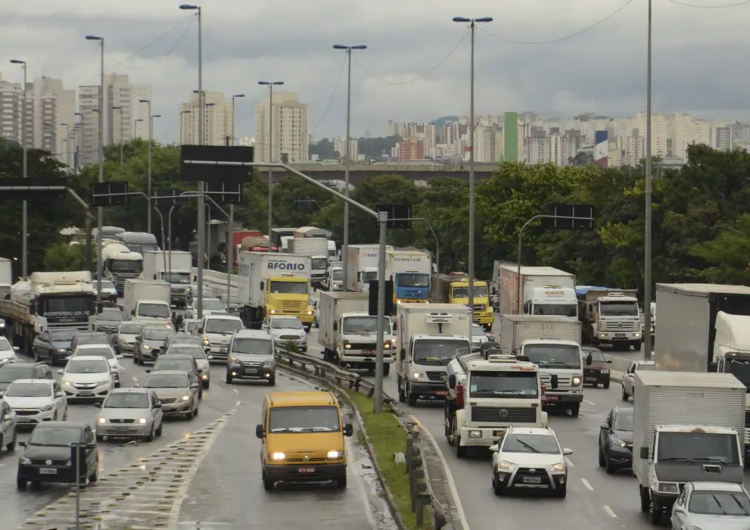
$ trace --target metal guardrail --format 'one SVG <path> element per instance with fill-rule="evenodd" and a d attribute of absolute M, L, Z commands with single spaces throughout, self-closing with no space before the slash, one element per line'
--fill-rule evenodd
<path fill-rule="evenodd" d="M 371 398 L 374 393 L 374 383 L 363 378 L 360 374 L 350 371 L 328 362 L 313 358 L 309 355 L 290 351 L 282 348 L 276 348 L 276 357 L 292 368 L 306 372 L 319 378 L 334 382 L 336 385 L 348 388 Z"/>
<path fill-rule="evenodd" d="M 446 530 L 453 529 L 454 525 L 447 523 L 446 516 L 442 506 L 435 498 L 432 489 L 428 469 L 422 451 L 419 426 L 413 425 L 406 435 L 406 470 L 409 476 L 411 507 L 416 516 L 416 522 L 418 529 L 424 526 L 425 510 L 428 509 L 432 518 L 432 528 Z"/>

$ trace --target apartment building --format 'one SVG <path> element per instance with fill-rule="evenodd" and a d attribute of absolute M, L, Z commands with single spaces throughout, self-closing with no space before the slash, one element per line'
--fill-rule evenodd
<path fill-rule="evenodd" d="M 288 92 L 273 92 L 273 108 L 270 108 L 270 97 L 265 102 L 256 104 L 255 111 L 256 143 L 256 158 L 260 161 L 269 161 L 289 163 L 303 163 L 309 160 L 308 104 L 299 102 L 297 94 Z M 272 125 L 273 139 L 268 136 Z"/>
<path fill-rule="evenodd" d="M 226 145 L 231 144 L 233 121 L 231 99 L 227 99 L 224 93 L 218 92 L 205 92 L 204 113 L 205 145 Z M 200 101 L 197 93 L 191 93 L 188 102 L 179 105 L 179 144 L 200 144 Z"/>

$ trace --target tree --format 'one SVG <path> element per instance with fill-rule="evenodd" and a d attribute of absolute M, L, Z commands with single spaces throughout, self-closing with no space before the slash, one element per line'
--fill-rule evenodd
<path fill-rule="evenodd" d="M 70 246 L 64 242 L 58 242 L 47 248 L 44 253 L 44 269 L 47 271 L 78 271 L 85 270 L 84 249 L 82 245 L 74 245 Z"/>
<path fill-rule="evenodd" d="M 283 177 L 274 187 L 273 192 L 275 226 L 282 227 L 298 227 L 310 225 L 315 215 L 332 201 L 337 201 L 333 195 L 295 175 Z"/>

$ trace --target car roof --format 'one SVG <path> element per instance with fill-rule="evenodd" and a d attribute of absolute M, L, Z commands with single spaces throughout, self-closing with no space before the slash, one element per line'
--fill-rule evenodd
<path fill-rule="evenodd" d="M 54 381 L 51 379 L 46 379 L 31 378 L 27 379 L 18 379 L 12 382 L 11 384 L 23 383 L 26 384 L 37 383 L 41 383 L 52 384 Z"/>
<path fill-rule="evenodd" d="M 101 311 L 102 312 L 106 312 L 104 311 L 111 312 L 115 312 L 122 313 L 122 312 L 119 308 L 113 307 L 103 307 Z"/>
<path fill-rule="evenodd" d="M 556 436 L 553 430 L 549 428 L 539 427 L 511 427 L 508 431 L 513 434 L 529 435 Z"/>
<path fill-rule="evenodd" d="M 186 376 L 186 372 L 181 370 L 156 370 L 146 375 L 152 375 L 156 374 L 163 375 L 177 375 Z"/>
<path fill-rule="evenodd" d="M 633 415 L 635 410 L 631 407 L 614 407 L 611 411 L 615 414 L 621 414 L 621 413 Z"/>
<path fill-rule="evenodd" d="M 176 360 L 186 359 L 193 360 L 195 359 L 191 356 L 182 354 L 170 354 L 169 357 L 171 360 L 178 359 Z M 161 356 L 155 361 L 158 363 L 160 359 L 164 358 L 165 357 Z"/>
<path fill-rule="evenodd" d="M 69 421 L 65 420 L 66 421 L 51 421 L 47 422 L 39 423 L 35 426 L 35 429 L 58 428 L 78 429 L 79 430 L 85 429 L 88 425 L 82 422 Z"/>
<path fill-rule="evenodd" d="M 237 338 L 250 338 L 265 339 L 272 340 L 272 335 L 266 331 L 253 329 L 246 329 L 235 332 L 234 337 Z"/>
<path fill-rule="evenodd" d="M 99 359 L 105 361 L 103 362 L 108 362 L 106 358 L 107 357 L 94 355 L 95 356 L 79 356 L 81 357 L 75 356 L 75 355 L 69 358 L 68 358 L 67 362 L 69 363 L 73 361 L 78 362 L 95 360 Z"/>
<path fill-rule="evenodd" d="M 743 486 L 740 484 L 720 482 L 704 482 L 691 482 L 692 486 L 695 491 L 733 491 L 740 492 L 744 490 Z"/>
<path fill-rule="evenodd" d="M 113 389 L 110 394 L 129 393 L 148 393 L 150 389 L 141 387 L 122 387 Z"/>
<path fill-rule="evenodd" d="M 298 316 L 292 315 L 270 315 L 268 318 L 272 320 L 285 319 L 291 319 L 300 320 Z"/>
<path fill-rule="evenodd" d="M 213 313 L 215 314 L 206 315 L 205 314 L 204 319 L 215 319 L 232 320 L 236 320 L 241 321 L 240 317 L 226 313 Z"/>
<path fill-rule="evenodd" d="M 196 342 L 202 342 L 202 338 L 196 335 L 179 333 L 167 338 L 168 341 L 173 344 L 180 344 L 180 341 L 185 341 L 185 344 L 190 344 Z"/>
<path fill-rule="evenodd" d="M 317 391 L 301 391 L 297 392 L 274 392 L 267 394 L 272 407 L 312 406 L 334 406 L 338 404 L 337 400 L 331 392 Z"/>
<path fill-rule="evenodd" d="M 105 348 L 113 349 L 111 348 L 113 347 L 109 344 L 84 344 L 76 346 L 76 350 L 96 349 Z"/>
<path fill-rule="evenodd" d="M 78 337 L 94 337 L 103 336 L 108 337 L 107 333 L 100 331 L 80 331 L 75 335 Z"/>
<path fill-rule="evenodd" d="M 581 351 L 596 351 L 600 352 L 602 351 L 598 348 L 591 346 L 581 346 Z"/>
<path fill-rule="evenodd" d="M 201 321 L 201 319 L 183 319 L 183 323 L 200 323 Z"/>
<path fill-rule="evenodd" d="M 0 365 L 0 369 L 2 369 L 8 367 L 14 367 L 31 368 L 45 363 L 41 363 L 19 362 L 15 362 L 13 363 L 6 363 L 2 365 Z"/>

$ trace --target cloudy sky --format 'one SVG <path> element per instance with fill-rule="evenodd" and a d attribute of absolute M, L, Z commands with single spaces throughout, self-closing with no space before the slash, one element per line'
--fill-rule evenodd
<path fill-rule="evenodd" d="M 331 49 L 333 44 L 367 44 L 368 50 L 355 52 L 352 68 L 352 135 L 384 135 L 386 120 L 428 120 L 447 115 L 469 113 L 470 42 L 467 25 L 451 22 L 454 16 L 495 18 L 476 32 L 476 109 L 478 113 L 532 110 L 551 116 L 568 116 L 588 111 L 623 117 L 645 108 L 647 0 L 382 0 L 375 2 L 360 0 L 207 0 L 203 5 L 204 89 L 248 96 L 238 102 L 237 136 L 254 135 L 253 105 L 266 94 L 256 83 L 260 80 L 280 80 L 310 106 L 310 130 L 316 138 L 345 134 L 346 78 L 344 52 Z M 21 3 L 5 0 L 0 25 L 0 73 L 5 80 L 20 80 L 20 71 L 7 63 L 12 57 L 28 61 L 30 77 L 61 77 L 68 87 L 98 83 L 98 47 L 83 37 L 91 33 L 106 38 L 105 71 L 130 75 L 132 82 L 154 86 L 154 111 L 164 117 L 155 127 L 158 140 L 175 141 L 178 122 L 177 107 L 197 86 L 197 25 L 193 12 L 178 10 L 179 0 L 29 0 Z M 750 115 L 750 71 L 747 67 L 750 38 L 750 0 L 733 8 L 715 8 L 743 0 L 654 0 L 654 110 L 730 118 Z"/>

